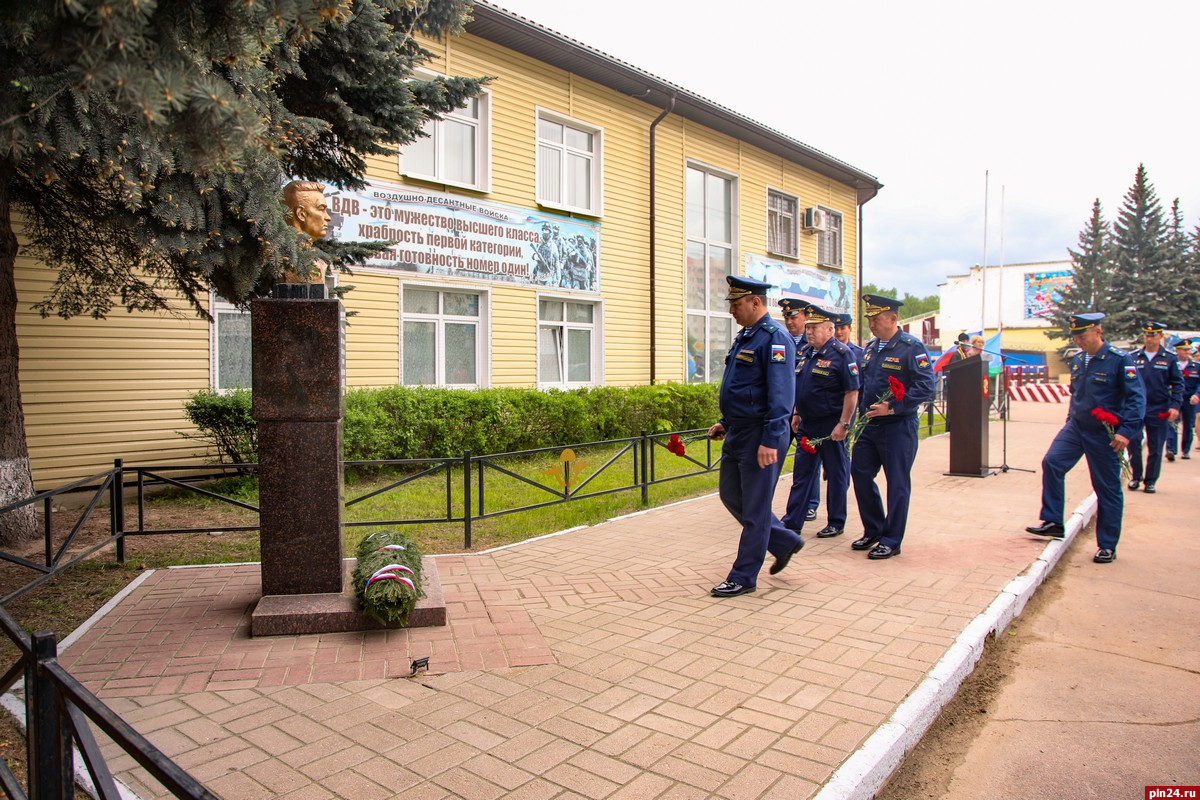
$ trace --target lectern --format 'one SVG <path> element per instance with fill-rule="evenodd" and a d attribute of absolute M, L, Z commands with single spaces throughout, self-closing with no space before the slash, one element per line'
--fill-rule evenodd
<path fill-rule="evenodd" d="M 950 433 L 950 454 L 948 475 L 970 477 L 985 477 L 993 473 L 988 468 L 988 422 L 989 400 L 987 386 L 988 364 L 978 355 L 948 364 L 945 368 L 947 384 L 947 416 L 953 420 L 953 427 Z"/>

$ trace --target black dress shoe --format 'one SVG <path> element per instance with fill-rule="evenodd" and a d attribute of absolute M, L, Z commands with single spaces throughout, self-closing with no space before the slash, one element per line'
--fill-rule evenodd
<path fill-rule="evenodd" d="M 1033 534 L 1048 536 L 1061 539 L 1065 537 L 1065 528 L 1062 523 L 1052 522 L 1044 522 L 1038 526 L 1030 526 L 1026 527 L 1026 531 Z"/>
<path fill-rule="evenodd" d="M 899 547 L 893 548 L 886 545 L 879 544 L 868 553 L 868 559 L 877 560 L 887 559 L 902 554 Z"/>
<path fill-rule="evenodd" d="M 1166 460 L 1169 462 L 1174 462 L 1176 459 L 1176 454 L 1172 452 L 1166 452 Z"/>
<path fill-rule="evenodd" d="M 1190 460 L 1190 455 L 1188 452 L 1184 452 L 1181 457 L 1184 460 Z"/>
<path fill-rule="evenodd" d="M 817 538 L 829 538 L 841 535 L 845 529 L 836 527 L 832 525 L 828 525 L 824 528 L 816 533 Z"/>
<path fill-rule="evenodd" d="M 757 587 L 749 586 L 745 586 L 741 584 L 725 581 L 710 590 L 713 597 L 731 597 L 754 592 Z"/>
<path fill-rule="evenodd" d="M 1156 493 L 1155 482 L 1146 482 L 1143 489 L 1144 493 Z"/>
<path fill-rule="evenodd" d="M 808 509 L 805 514 L 805 521 L 814 521 L 817 517 L 817 509 Z"/>
<path fill-rule="evenodd" d="M 804 545 L 804 541 L 802 538 L 795 547 L 790 551 L 781 556 L 777 557 L 772 565 L 769 569 L 769 574 L 774 575 L 786 568 L 792 557 L 801 551 Z"/>
<path fill-rule="evenodd" d="M 1127 483 L 1127 488 L 1132 491 L 1136 491 L 1140 485 L 1140 480 L 1132 480 Z"/>
<path fill-rule="evenodd" d="M 1116 559 L 1115 551 L 1107 548 L 1100 548 L 1096 553 L 1093 559 L 1094 562 L 1099 563 L 1110 563 Z"/>
<path fill-rule="evenodd" d="M 851 543 L 852 550 L 867 550 L 878 544 L 878 538 L 870 538 L 865 536 Z"/>

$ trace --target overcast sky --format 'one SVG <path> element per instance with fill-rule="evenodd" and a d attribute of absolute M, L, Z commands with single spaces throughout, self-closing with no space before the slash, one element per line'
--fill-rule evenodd
<path fill-rule="evenodd" d="M 947 275 L 960 274 L 983 260 L 985 176 L 988 172 L 987 262 L 1001 264 L 1001 195 L 1003 186 L 1003 264 L 1066 259 L 1098 196 L 1111 222 L 1140 162 L 1145 164 L 1165 211 L 1178 196 L 1189 232 L 1200 218 L 1200 116 L 1194 99 L 1200 74 L 1200 4 L 1192 0 L 1144 0 L 1140 2 L 1020 0 L 989 4 L 933 0 L 812 3 L 763 0 L 718 3 L 707 0 L 493 0 L 498 5 L 732 109 L 876 176 L 885 186 L 864 208 L 864 280 L 919 295 L 933 294 Z"/>

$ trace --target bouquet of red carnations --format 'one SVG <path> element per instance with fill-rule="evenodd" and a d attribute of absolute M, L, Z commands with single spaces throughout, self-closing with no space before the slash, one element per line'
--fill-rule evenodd
<path fill-rule="evenodd" d="M 1118 417 L 1113 413 L 1097 407 L 1091 411 L 1091 415 L 1105 427 L 1111 443 L 1115 438 L 1117 428 L 1120 422 Z M 1124 480 L 1132 477 L 1132 469 L 1128 457 L 1127 449 L 1123 449 L 1118 454 Z"/>

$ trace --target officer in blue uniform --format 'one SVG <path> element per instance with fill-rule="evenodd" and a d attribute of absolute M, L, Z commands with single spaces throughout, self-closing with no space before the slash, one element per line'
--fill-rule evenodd
<path fill-rule="evenodd" d="M 1179 408 L 1181 433 L 1177 434 L 1169 430 L 1167 434 L 1167 460 L 1174 461 L 1175 454 L 1181 454 L 1182 459 L 1190 461 L 1190 452 L 1194 437 L 1196 409 L 1200 399 L 1197 395 L 1200 390 L 1200 364 L 1192 356 L 1192 342 L 1188 339 L 1183 339 L 1175 343 L 1175 350 L 1183 383 L 1182 400 Z M 1178 447 L 1182 435 L 1182 448 Z"/>
<path fill-rule="evenodd" d="M 795 343 L 797 362 L 807 344 L 806 329 L 807 320 L 806 311 L 809 303 L 793 298 L 783 298 L 779 302 L 784 324 Z M 820 500 L 820 480 L 813 483 L 812 491 L 808 499 L 807 510 L 803 516 L 803 520 L 811 521 L 816 519 Z M 820 474 L 820 467 L 818 463 L 818 478 Z M 796 526 L 797 532 L 801 526 Z"/>
<path fill-rule="evenodd" d="M 804 544 L 799 535 L 783 526 L 771 510 L 772 498 L 788 448 L 790 419 L 794 401 L 794 342 L 789 334 L 770 317 L 766 304 L 767 283 L 731 275 L 727 279 L 730 314 L 741 327 L 728 354 L 719 395 L 721 420 L 709 429 L 709 438 L 724 440 L 719 482 L 720 499 L 742 527 L 738 554 L 726 580 L 712 589 L 713 597 L 731 597 L 755 591 L 758 574 L 768 552 L 776 557 L 770 572 L 776 574 Z"/>
<path fill-rule="evenodd" d="M 856 360 L 861 370 L 862 362 L 863 348 L 851 340 L 851 332 L 852 318 L 849 313 L 843 313 L 837 315 L 835 322 L 835 338 L 849 348 L 855 356 Z"/>
<path fill-rule="evenodd" d="M 1042 524 L 1025 528 L 1030 533 L 1057 538 L 1064 537 L 1065 474 L 1086 455 L 1092 485 L 1098 500 L 1096 531 L 1098 550 L 1093 560 L 1098 563 L 1110 563 L 1116 558 L 1115 550 L 1120 537 L 1123 509 L 1120 454 L 1138 436 L 1145 409 L 1145 390 L 1131 355 L 1104 340 L 1101 322 L 1106 315 L 1100 313 L 1084 313 L 1069 316 L 1073 342 L 1081 351 L 1071 359 L 1071 396 L 1067 423 L 1056 436 L 1042 462 L 1043 478 L 1041 517 Z M 1098 409 L 1114 415 L 1118 422 L 1111 437 L 1104 424 L 1092 413 Z"/>
<path fill-rule="evenodd" d="M 851 474 L 864 536 L 851 544 L 854 550 L 869 550 L 868 558 L 885 559 L 900 554 L 906 525 L 911 491 L 911 469 L 918 447 L 919 407 L 933 397 L 934 379 L 928 352 L 920 340 L 898 329 L 899 300 L 864 293 L 865 310 L 873 337 L 864 347 L 858 414 L 866 417 L 866 422 L 853 446 L 851 457 Z M 881 400 L 889 388 L 888 377 L 897 378 L 904 386 L 904 399 Z M 882 467 L 886 478 L 888 496 L 886 513 L 875 478 Z"/>
<path fill-rule="evenodd" d="M 1132 477 L 1128 485 L 1129 490 L 1136 490 L 1144 478 L 1144 493 L 1154 493 L 1161 470 L 1163 450 L 1169 422 L 1174 422 L 1179 418 L 1183 380 L 1176 355 L 1162 346 L 1166 327 L 1164 323 L 1150 321 L 1142 326 L 1144 346 L 1131 354 L 1145 389 L 1145 416 L 1143 422 L 1147 453 L 1144 472 L 1141 441 L 1136 441 L 1129 449 Z"/>
<path fill-rule="evenodd" d="M 817 466 L 822 464 L 827 480 L 826 500 L 828 514 L 826 527 L 816 534 L 820 539 L 840 535 L 845 528 L 849 479 L 849 461 L 845 441 L 858 399 L 859 368 L 852 352 L 834 337 L 834 314 L 810 304 L 806 309 L 808 345 L 797 359 L 795 412 L 792 423 L 798 444 L 795 455 L 793 482 L 782 524 L 799 533 L 805 522 L 803 514 L 811 491 L 819 481 Z M 802 444 L 805 440 L 826 439 L 812 454 L 804 450 Z"/>

